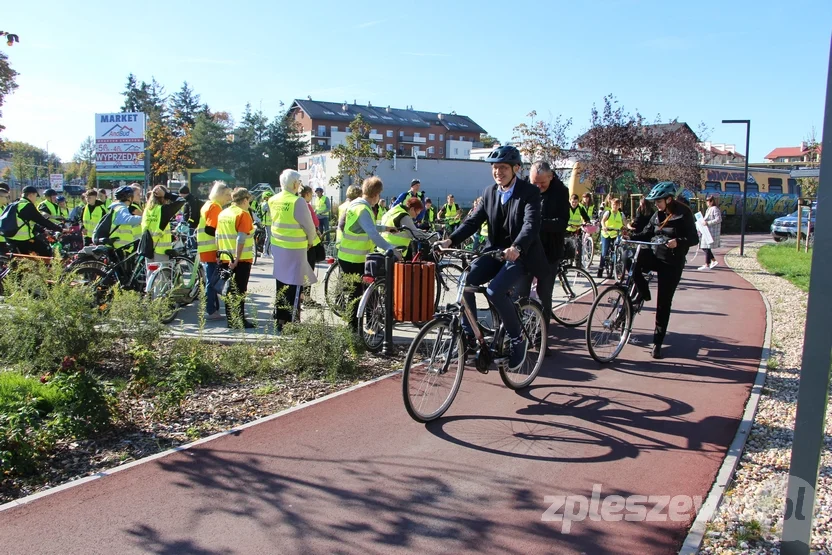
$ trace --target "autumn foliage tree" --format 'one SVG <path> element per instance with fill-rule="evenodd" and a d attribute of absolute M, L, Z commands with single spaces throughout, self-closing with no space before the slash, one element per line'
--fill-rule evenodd
<path fill-rule="evenodd" d="M 556 167 L 558 161 L 562 159 L 568 148 L 567 132 L 572 123 L 571 118 L 564 120 L 559 116 L 553 121 L 545 121 L 537 118 L 537 111 L 532 111 L 526 116 L 531 119 L 530 123 L 521 123 L 513 128 L 514 134 L 512 140 L 517 143 L 517 147 L 531 162 L 540 161 L 545 161 Z"/>

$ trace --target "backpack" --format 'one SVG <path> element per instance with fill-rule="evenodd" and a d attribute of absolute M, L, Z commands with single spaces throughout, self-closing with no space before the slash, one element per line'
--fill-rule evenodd
<path fill-rule="evenodd" d="M 13 237 L 17 233 L 20 228 L 17 223 L 18 207 L 20 200 L 8 204 L 0 215 L 0 235 L 9 238 Z"/>
<path fill-rule="evenodd" d="M 93 232 L 93 244 L 103 244 L 111 242 L 110 236 L 115 229 L 113 227 L 113 217 L 115 210 L 112 209 L 105 212 L 101 219 L 97 224 Z"/>

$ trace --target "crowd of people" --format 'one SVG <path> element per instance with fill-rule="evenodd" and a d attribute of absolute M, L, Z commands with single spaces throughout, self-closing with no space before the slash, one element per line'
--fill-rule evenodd
<path fill-rule="evenodd" d="M 193 232 L 199 259 L 205 266 L 207 320 L 236 320 L 249 329 L 257 324 L 245 318 L 245 297 L 252 269 L 255 227 L 265 227 L 264 253 L 272 258 L 276 291 L 273 317 L 279 330 L 297 316 L 304 288 L 316 282 L 315 264 L 323 260 L 322 234 L 329 230 L 331 220 L 336 227 L 337 261 L 344 276 L 364 274 L 366 258 L 375 248 L 408 257 L 411 240 L 437 242 L 436 223 L 442 222 L 446 239 L 438 243 L 445 247 L 457 246 L 472 236 L 475 250 L 501 250 L 505 260 L 482 256 L 471 265 L 467 285 L 489 284 L 487 291 L 511 338 L 510 368 L 517 368 L 524 360 L 527 347 L 512 302 L 512 294 L 527 294 L 536 277 L 536 293 L 544 308 L 547 321 L 551 318 L 553 289 L 559 266 L 571 241 L 580 261 L 581 237 L 590 222 L 600 224 L 601 260 L 599 278 L 618 235 L 640 240 L 661 239 L 657 248 L 644 250 L 636 263 L 643 271 L 653 270 L 658 278 L 658 296 L 652 355 L 659 359 L 669 320 L 672 298 L 679 283 L 689 247 L 700 242 L 690 207 L 676 199 L 677 189 L 671 182 L 660 183 L 641 201 L 630 222 L 623 216 L 620 199 L 608 195 L 600 207 L 594 206 L 592 194 L 572 195 L 547 162 L 534 162 L 527 181 L 519 175 L 523 160 L 514 146 L 501 146 L 488 155 L 495 183 L 486 189 L 466 215 L 452 193 L 438 210 L 425 194 L 418 179 L 387 205 L 381 179 L 373 176 L 347 189 L 345 202 L 334 208 L 322 187 L 305 187 L 297 170 L 286 170 L 279 176 L 280 193 L 265 192 L 259 203 L 243 186 L 232 190 L 225 182 L 215 182 L 203 204 L 184 185 L 176 194 L 159 184 L 144 196 L 138 184 L 116 188 L 108 205 L 108 190 L 88 189 L 82 196 L 82 203 L 70 212 L 65 198 L 49 188 L 41 202 L 36 188 L 25 187 L 15 209 L 16 233 L 0 235 L 0 249 L 49 256 L 50 248 L 35 229 L 60 231 L 64 222 L 78 221 L 86 244 L 95 239 L 117 248 L 137 248 L 150 259 L 166 260 L 172 246 L 171 223 L 178 214 Z M 220 300 L 212 284 L 223 270 L 232 274 L 232 289 L 241 300 L 220 313 Z M 706 246 L 718 246 L 720 213 L 710 198 L 705 220 L 714 239 Z M 634 273 L 640 297 L 649 301 L 651 294 L 641 270 Z M 10 203 L 8 184 L 0 183 L 0 209 Z M 716 263 L 710 248 L 705 248 L 706 262 L 699 270 L 712 268 Z M 474 345 L 471 323 L 463 323 L 470 345 Z M 355 308 L 347 319 L 356 327 Z M 106 237 L 96 237 L 96 229 L 106 229 Z M 357 289 L 361 280 L 346 280 Z"/>

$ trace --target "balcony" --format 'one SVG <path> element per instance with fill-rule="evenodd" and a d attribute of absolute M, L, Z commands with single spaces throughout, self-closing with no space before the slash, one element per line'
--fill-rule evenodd
<path fill-rule="evenodd" d="M 329 129 L 313 129 L 311 133 L 312 138 L 328 138 L 332 135 L 331 134 Z"/>
<path fill-rule="evenodd" d="M 381 141 L 385 138 L 382 134 L 378 133 L 370 133 L 368 136 L 369 139 L 375 141 Z"/>
<path fill-rule="evenodd" d="M 398 142 L 403 143 L 422 144 L 426 144 L 426 138 L 422 137 L 410 136 L 405 135 L 400 137 Z"/>

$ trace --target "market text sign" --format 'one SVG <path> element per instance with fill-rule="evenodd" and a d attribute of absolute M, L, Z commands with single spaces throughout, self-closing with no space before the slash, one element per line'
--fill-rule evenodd
<path fill-rule="evenodd" d="M 118 171 L 144 171 L 145 114 L 141 113 L 114 113 L 112 114 L 95 114 L 96 122 L 95 127 L 96 135 L 96 168 L 97 172 Z"/>

